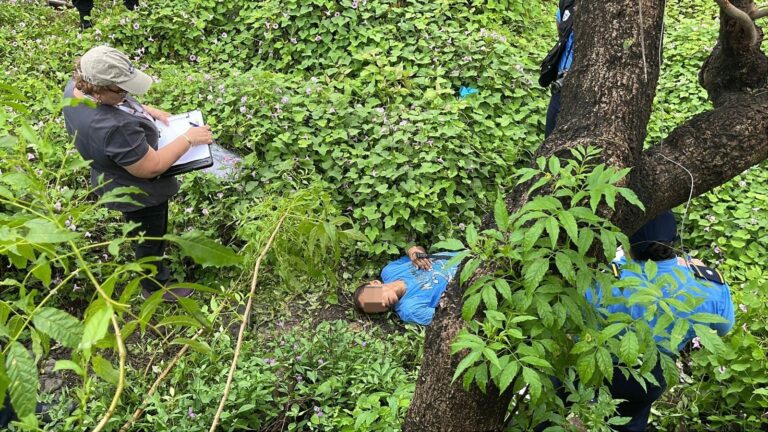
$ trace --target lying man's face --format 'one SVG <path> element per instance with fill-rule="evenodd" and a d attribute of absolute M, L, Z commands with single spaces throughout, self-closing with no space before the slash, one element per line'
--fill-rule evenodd
<path fill-rule="evenodd" d="M 395 288 L 388 284 L 384 284 L 378 280 L 373 280 L 362 286 L 355 293 L 356 300 L 360 309 L 367 314 L 380 313 L 385 312 L 397 303 L 399 299 Z"/>

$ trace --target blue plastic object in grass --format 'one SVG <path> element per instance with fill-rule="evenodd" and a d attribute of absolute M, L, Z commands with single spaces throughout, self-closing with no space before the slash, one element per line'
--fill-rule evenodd
<path fill-rule="evenodd" d="M 459 96 L 461 99 L 465 98 L 470 95 L 474 94 L 479 93 L 479 90 L 475 88 L 462 86 L 459 91 Z"/>

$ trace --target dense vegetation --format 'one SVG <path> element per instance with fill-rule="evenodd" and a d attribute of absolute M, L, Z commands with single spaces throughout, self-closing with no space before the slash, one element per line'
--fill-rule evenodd
<path fill-rule="evenodd" d="M 236 1 L 199 0 L 151 2 L 134 13 L 106 1 L 96 1 L 95 28 L 79 34 L 74 11 L 58 11 L 34 1 L 0 1 L 0 143 L 0 233 L 2 280 L 0 299 L 0 342 L 3 362 L 0 390 L 11 384 L 11 398 L 23 413 L 30 413 L 36 399 L 56 404 L 46 430 L 91 430 L 105 415 L 117 389 L 125 387 L 106 430 L 118 430 L 145 400 L 145 411 L 132 430 L 208 430 L 221 397 L 255 260 L 278 230 L 260 274 L 251 322 L 221 424 L 223 430 L 397 430 L 410 401 L 421 356 L 422 330 L 359 316 L 350 309 L 349 291 L 412 241 L 427 245 L 448 237 L 467 237 L 466 227 L 480 222 L 541 140 L 548 93 L 534 84 L 538 61 L 554 39 L 554 2 L 472 1 L 413 2 L 388 0 Z M 243 155 L 242 170 L 231 180 L 200 173 L 184 175 L 181 193 L 171 202 L 174 277 L 200 284 L 195 300 L 167 306 L 156 298 L 142 303 L 136 296 L 138 263 L 133 263 L 120 217 L 93 200 L 87 171 L 63 129 L 61 93 L 78 55 L 103 42 L 127 52 L 158 81 L 144 101 L 175 113 L 202 108 L 220 144 Z M 652 425 L 663 430 L 758 430 L 768 423 L 767 295 L 768 223 L 768 169 L 760 165 L 677 212 L 686 216 L 684 245 L 692 254 L 717 265 L 729 281 L 738 307 L 736 328 L 716 350 L 694 350 L 677 361 L 682 380 L 656 406 Z M 717 35 L 715 5 L 672 4 L 668 6 L 663 72 L 648 140 L 655 143 L 679 122 L 707 106 L 706 95 L 696 82 L 697 71 Z M 156 391 L 147 396 L 154 381 L 183 345 L 190 346 Z M 35 428 L 36 420 L 30 415 L 15 429 Z M 477 88 L 479 93 L 459 98 L 461 86 Z M 120 340 L 125 340 L 125 368 L 120 368 Z M 59 361 L 54 369 L 41 366 L 49 357 Z"/>

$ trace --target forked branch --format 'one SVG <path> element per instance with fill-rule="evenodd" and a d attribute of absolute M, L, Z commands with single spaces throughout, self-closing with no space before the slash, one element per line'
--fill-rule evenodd
<path fill-rule="evenodd" d="M 728 0 L 715 0 L 715 1 L 726 15 L 734 19 L 744 31 L 748 40 L 750 40 L 753 45 L 759 42 L 759 37 L 757 31 L 750 13 L 743 11 L 734 5 Z"/>

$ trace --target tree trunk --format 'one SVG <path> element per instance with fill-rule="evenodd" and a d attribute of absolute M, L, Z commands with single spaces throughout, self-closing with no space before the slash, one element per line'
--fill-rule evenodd
<path fill-rule="evenodd" d="M 685 202 L 691 193 L 695 196 L 714 188 L 768 157 L 768 98 L 753 91 L 765 85 L 768 62 L 760 50 L 762 35 L 746 14 L 754 8 L 752 0 L 715 0 L 722 6 L 720 38 L 711 55 L 702 68 L 700 79 L 717 109 L 696 116 L 672 132 L 664 142 L 646 151 L 642 151 L 659 74 L 660 45 L 664 0 L 583 0 L 578 2 L 575 19 L 575 51 L 573 67 L 565 79 L 562 97 L 563 103 L 556 130 L 542 145 L 536 155 L 568 157 L 568 149 L 582 145 L 602 147 L 604 163 L 618 168 L 633 167 L 628 183 L 645 205 L 646 213 L 619 200 L 615 213 L 605 208 L 599 211 L 628 235 L 659 213 Z M 448 306 L 438 311 L 426 335 L 424 356 L 414 396 L 402 430 L 407 432 L 502 431 L 512 396 L 511 390 L 499 395 L 491 383 L 486 395 L 475 386 L 465 392 L 460 378 L 452 384 L 453 373 L 462 355 L 450 355 L 450 344 L 465 324 L 461 316 L 462 290 L 457 278 L 447 288 Z M 524 187 L 518 187 L 506 199 L 507 208 L 513 213 L 528 200 Z M 486 217 L 484 225 L 492 224 L 491 217 Z M 482 267 L 477 272 L 482 274 L 490 270 Z"/>

